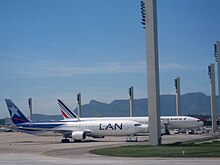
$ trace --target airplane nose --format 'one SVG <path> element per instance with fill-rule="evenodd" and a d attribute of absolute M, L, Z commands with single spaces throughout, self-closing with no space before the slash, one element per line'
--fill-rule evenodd
<path fill-rule="evenodd" d="M 200 121 L 200 126 L 203 126 L 204 124 L 204 122 L 202 121 Z"/>
<path fill-rule="evenodd" d="M 149 132 L 149 126 L 145 124 L 142 124 L 141 126 L 142 132 Z"/>
<path fill-rule="evenodd" d="M 199 127 L 203 126 L 204 124 L 204 122 L 200 120 L 197 120 L 198 126 Z"/>

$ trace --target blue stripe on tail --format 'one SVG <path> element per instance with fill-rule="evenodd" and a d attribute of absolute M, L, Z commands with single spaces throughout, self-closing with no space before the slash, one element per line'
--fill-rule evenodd
<path fill-rule="evenodd" d="M 6 104 L 10 114 L 12 121 L 15 125 L 23 123 L 30 122 L 25 116 L 18 108 L 10 99 L 5 99 Z"/>

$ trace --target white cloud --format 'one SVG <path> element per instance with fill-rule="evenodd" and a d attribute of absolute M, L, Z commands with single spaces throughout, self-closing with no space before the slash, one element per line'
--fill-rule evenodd
<path fill-rule="evenodd" d="M 186 67 L 180 64 L 174 63 L 169 63 L 165 64 L 161 64 L 160 66 L 160 70 L 163 71 L 178 70 L 186 69 Z"/>
<path fill-rule="evenodd" d="M 43 62 L 40 64 L 33 64 L 30 66 L 23 66 L 16 69 L 17 74 L 25 76 L 41 78 L 54 77 L 70 77 L 78 75 L 95 74 L 111 74 L 132 73 L 144 73 L 146 72 L 146 68 L 145 63 L 141 62 L 134 63 L 130 64 L 123 64 L 114 62 L 97 64 L 98 65 L 86 66 L 58 66 L 55 64 L 47 63 Z"/>
<path fill-rule="evenodd" d="M 166 64 L 161 64 L 159 67 L 161 72 L 165 72 L 180 71 L 203 71 L 207 69 L 207 67 L 205 66 L 189 65 L 186 64 L 186 65 L 175 63 L 164 63 Z"/>

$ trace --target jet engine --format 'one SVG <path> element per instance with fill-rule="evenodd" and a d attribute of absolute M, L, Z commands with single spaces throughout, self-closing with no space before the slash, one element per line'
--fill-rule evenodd
<path fill-rule="evenodd" d="M 85 139 L 86 137 L 86 136 L 85 132 L 81 131 L 76 131 L 72 132 L 72 136 L 71 134 L 73 140 L 76 141 L 80 141 Z"/>

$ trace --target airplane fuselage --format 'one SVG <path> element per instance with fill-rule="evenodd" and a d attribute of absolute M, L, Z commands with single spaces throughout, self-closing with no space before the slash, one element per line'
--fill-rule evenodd
<path fill-rule="evenodd" d="M 203 126 L 203 122 L 196 118 L 191 117 L 187 116 L 161 116 L 161 127 L 162 129 L 166 127 L 164 126 L 167 125 L 169 129 L 191 129 L 198 128 L 202 126 Z M 148 125 L 149 123 L 149 117 L 94 117 L 96 118 L 90 117 L 92 118 L 80 118 L 81 121 L 85 121 L 102 120 L 130 120 L 138 122 L 142 124 Z M 69 120 L 71 120 L 70 118 Z M 72 120 L 74 120 L 73 118 Z"/>
<path fill-rule="evenodd" d="M 73 121 L 75 122 L 69 121 L 47 122 L 23 123 L 17 125 L 19 129 L 26 130 L 26 131 L 31 130 L 43 130 L 59 132 L 61 129 L 63 132 L 67 131 L 67 134 L 76 131 L 80 131 L 85 132 L 87 136 L 125 136 L 134 135 L 140 132 L 143 132 L 146 128 L 146 127 L 135 121 L 129 120 L 106 120 L 108 121 L 102 120 L 89 120 L 85 121 L 86 120 L 82 121 Z"/>

